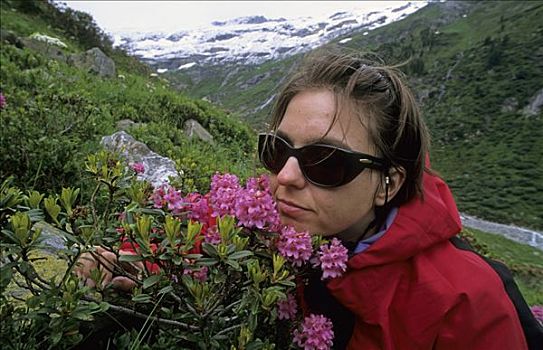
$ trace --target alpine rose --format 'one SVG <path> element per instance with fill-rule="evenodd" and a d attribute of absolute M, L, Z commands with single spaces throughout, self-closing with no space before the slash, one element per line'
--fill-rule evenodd
<path fill-rule="evenodd" d="M 273 227 L 278 216 L 275 203 L 269 189 L 269 183 L 266 176 L 262 176 L 258 178 L 250 178 L 247 182 L 246 188 L 239 191 L 235 203 L 235 214 L 238 219 L 240 224 L 248 228 L 257 228 L 262 229 L 265 227 Z"/>
<path fill-rule="evenodd" d="M 303 263 L 309 260 L 312 254 L 312 242 L 311 237 L 308 231 L 298 232 L 292 227 L 286 226 L 281 232 L 277 243 L 277 247 L 280 254 L 288 260 L 294 265 L 299 267 L 303 265 Z"/>
<path fill-rule="evenodd" d="M 142 163 L 133 163 L 131 166 L 132 170 L 137 174 L 141 174 L 144 173 L 145 169 L 144 164 Z"/>
<path fill-rule="evenodd" d="M 236 199 L 239 195 L 241 188 L 238 177 L 231 174 L 226 174 L 222 175 L 217 173 L 212 178 L 210 192 L 210 201 L 212 205 L 214 216 L 235 215 L 235 209 Z"/>
<path fill-rule="evenodd" d="M 318 255 L 318 262 L 314 265 L 318 266 L 319 264 L 323 272 L 321 279 L 326 280 L 324 279 L 339 277 L 345 272 L 347 267 L 346 263 L 348 259 L 348 251 L 341 243 L 337 238 L 333 238 L 329 245 L 323 244 L 320 248 Z"/>
<path fill-rule="evenodd" d="M 334 334 L 332 328 L 332 322 L 327 318 L 321 315 L 316 315 L 312 314 L 305 318 L 303 323 L 301 333 L 299 330 L 295 330 L 293 334 L 296 345 L 305 350 L 327 350 L 332 348 Z"/>
<path fill-rule="evenodd" d="M 288 320 L 292 320 L 295 318 L 297 310 L 297 304 L 294 295 L 290 294 L 287 297 L 287 299 L 277 302 L 278 310 L 278 318 L 281 319 Z"/>

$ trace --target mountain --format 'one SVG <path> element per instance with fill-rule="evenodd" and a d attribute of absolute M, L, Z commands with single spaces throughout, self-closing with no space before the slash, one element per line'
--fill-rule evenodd
<path fill-rule="evenodd" d="M 401 6 L 390 6 L 382 10 L 369 12 L 364 10 L 363 3 L 353 11 L 344 11 L 316 17 L 303 17 L 291 19 L 279 18 L 272 19 L 259 15 L 212 22 L 210 26 L 192 30 L 187 30 L 170 33 L 137 33 L 121 32 L 113 33 L 114 43 L 152 66 L 161 73 L 170 70 L 184 69 L 197 65 L 233 63 L 256 64 L 272 59 L 279 59 L 312 49 L 354 29 L 368 31 L 405 17 L 425 6 L 426 2 L 408 2 Z"/>
<path fill-rule="evenodd" d="M 540 20 L 543 15 L 543 1 L 447 1 L 431 3 L 403 19 L 370 31 L 354 30 L 334 39 L 330 43 L 350 50 L 375 52 L 392 64 L 404 63 L 401 69 L 407 74 L 431 129 L 433 141 L 432 166 L 448 181 L 456 196 L 460 209 L 469 214 L 504 223 L 513 223 L 538 229 L 543 229 L 543 158 L 543 119 L 541 106 L 543 99 L 543 24 Z M 239 62 L 197 66 L 178 71 L 166 72 L 165 76 L 179 89 L 191 96 L 210 100 L 239 115 L 256 129 L 263 129 L 277 90 L 288 72 L 294 69 L 303 55 L 297 54 L 278 60 L 271 60 L 258 64 L 243 64 Z"/>

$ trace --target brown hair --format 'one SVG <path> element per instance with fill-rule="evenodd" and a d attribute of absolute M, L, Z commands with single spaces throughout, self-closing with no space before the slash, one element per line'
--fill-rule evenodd
<path fill-rule="evenodd" d="M 422 194 L 422 177 L 425 160 L 429 145 L 429 135 L 412 93 L 404 81 L 404 76 L 397 68 L 383 65 L 377 59 L 371 59 L 367 56 L 342 53 L 328 50 L 321 50 L 307 56 L 279 93 L 272 113 L 271 128 L 275 131 L 281 122 L 288 105 L 296 94 L 309 89 L 324 88 L 333 92 L 336 98 L 336 114 L 330 125 L 330 129 L 340 113 L 341 101 L 348 101 L 361 122 L 365 120 L 369 135 L 379 155 L 389 161 L 392 167 L 402 167 L 405 171 L 406 177 L 403 186 L 391 201 L 389 206 L 397 206 L 409 200 L 416 194 Z"/>

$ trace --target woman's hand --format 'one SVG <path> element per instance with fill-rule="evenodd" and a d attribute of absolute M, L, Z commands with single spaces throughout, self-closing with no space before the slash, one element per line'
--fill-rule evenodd
<path fill-rule="evenodd" d="M 136 286 L 136 282 L 129 277 L 116 275 L 115 272 L 119 270 L 123 270 L 136 277 L 143 268 L 142 262 L 131 263 L 119 262 L 116 254 L 101 247 L 97 246 L 93 252 L 87 252 L 82 254 L 78 260 L 74 271 L 79 278 L 88 286 L 92 288 L 96 287 L 95 281 L 90 278 L 91 271 L 98 269 L 101 273 L 101 289 L 109 285 L 118 290 L 129 292 Z M 123 252 L 122 250 L 118 253 L 121 255 L 128 255 L 132 253 L 128 252 Z"/>

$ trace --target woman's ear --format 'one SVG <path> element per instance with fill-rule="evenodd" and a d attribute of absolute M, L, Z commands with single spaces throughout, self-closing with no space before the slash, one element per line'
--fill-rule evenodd
<path fill-rule="evenodd" d="M 382 182 L 379 187 L 377 195 L 375 198 L 375 206 L 383 206 L 385 202 L 390 202 L 395 196 L 398 192 L 402 186 L 405 180 L 405 172 L 404 168 L 400 167 L 392 167 L 386 175 L 382 178 Z"/>

